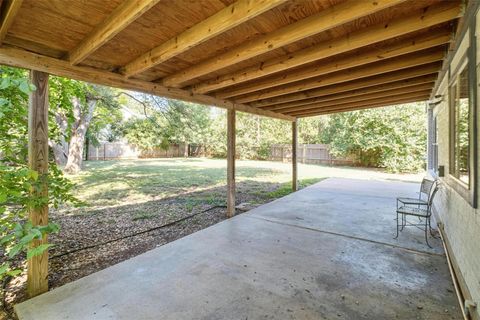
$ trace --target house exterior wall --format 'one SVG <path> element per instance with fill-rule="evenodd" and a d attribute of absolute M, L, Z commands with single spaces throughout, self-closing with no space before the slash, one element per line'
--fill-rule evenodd
<path fill-rule="evenodd" d="M 449 83 L 451 74 L 455 72 L 458 65 L 465 61 L 465 57 L 470 58 L 469 63 L 475 62 L 474 66 L 477 72 L 476 87 L 478 91 L 478 79 L 480 79 L 480 55 L 476 52 L 476 62 L 471 60 L 472 55 L 468 55 L 470 50 L 476 49 L 471 46 L 474 41 L 478 50 L 480 43 L 470 33 L 478 34 L 480 29 L 480 15 L 476 14 L 476 27 L 471 23 L 462 39 L 457 39 L 457 48 L 448 66 L 449 70 L 444 76 L 434 95 L 436 97 L 441 96 L 441 102 L 431 107 L 429 123 L 429 134 L 435 134 L 435 128 L 432 124 L 436 119 L 436 125 L 438 157 L 438 167 L 444 166 L 444 177 L 438 177 L 439 173 L 433 166 L 434 161 L 429 158 L 430 173 L 442 181 L 442 186 L 434 202 L 434 214 L 437 223 L 441 223 L 446 240 L 458 277 L 466 298 L 475 302 L 478 306 L 472 315 L 472 319 L 480 319 L 479 309 L 480 305 L 480 209 L 474 207 L 471 200 L 468 200 L 455 183 L 454 179 L 449 173 L 451 168 L 450 153 L 450 130 Z M 470 141 L 479 140 L 478 130 Z M 470 188 L 479 188 L 477 178 Z M 431 159 L 433 151 L 429 151 L 429 156 Z M 476 118 L 477 127 L 480 127 L 477 119 Z M 474 167 L 478 168 L 478 161 Z M 474 102 L 478 105 L 477 98 Z M 435 149 L 430 146 L 429 150 Z M 478 191 L 476 196 L 478 200 Z"/>

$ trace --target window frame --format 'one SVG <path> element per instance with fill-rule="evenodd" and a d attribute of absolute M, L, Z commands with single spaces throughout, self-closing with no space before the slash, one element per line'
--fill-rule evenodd
<path fill-rule="evenodd" d="M 449 168 L 449 176 L 464 188 L 468 190 L 472 189 L 472 182 L 473 182 L 471 173 L 472 169 L 471 164 L 472 150 L 471 146 L 473 141 L 472 136 L 472 116 L 473 118 L 472 109 L 472 96 L 469 84 L 468 86 L 468 162 L 468 183 L 464 181 L 459 177 L 456 176 L 457 152 L 456 146 L 457 138 L 457 124 L 459 113 L 457 106 L 458 97 L 457 97 L 460 78 L 458 76 L 466 70 L 467 71 L 468 81 L 470 84 L 470 73 L 469 71 L 470 65 L 468 57 L 463 57 L 459 66 L 456 70 L 455 74 L 450 76 L 450 80 L 448 88 L 448 93 L 449 97 L 448 101 L 449 111 L 449 121 L 450 125 L 449 132 L 449 159 L 450 163 Z"/>
<path fill-rule="evenodd" d="M 446 175 L 446 182 L 474 208 L 477 208 L 477 115 L 477 89 L 476 60 L 476 47 L 475 26 L 470 26 L 470 32 L 466 34 L 469 38 L 469 46 L 466 51 L 459 60 L 459 62 L 453 71 L 450 65 L 449 76 L 449 80 L 447 88 L 448 95 L 449 125 L 449 136 L 448 147 L 449 163 L 448 172 Z M 452 173 L 452 168 L 455 164 L 454 154 L 455 154 L 455 118 L 456 107 L 451 95 L 451 90 L 458 80 L 458 75 L 467 67 L 468 77 L 469 120 L 469 181 L 468 185 L 463 181 L 456 177 Z"/>
<path fill-rule="evenodd" d="M 432 134 L 431 147 L 432 151 L 431 154 L 432 160 L 432 164 L 431 162 L 432 167 L 431 169 L 436 177 L 438 177 L 439 172 L 439 154 L 438 150 L 439 146 L 438 139 L 438 125 L 437 114 L 432 114 L 432 123 L 431 130 L 433 131 Z"/>

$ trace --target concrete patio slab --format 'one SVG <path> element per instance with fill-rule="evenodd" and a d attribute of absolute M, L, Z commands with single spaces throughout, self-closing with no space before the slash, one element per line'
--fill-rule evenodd
<path fill-rule="evenodd" d="M 336 178 L 326 180 L 304 189 L 300 192 L 294 193 L 250 211 L 250 215 L 288 224 L 329 232 L 336 233 L 424 252 L 443 254 L 443 247 L 440 239 L 429 237 L 429 241 L 433 248 L 429 248 L 426 244 L 423 231 L 413 227 L 407 227 L 395 240 L 396 228 L 395 214 L 396 202 L 396 197 L 418 197 L 419 184 L 395 182 Z M 417 218 L 410 218 L 411 223 L 418 223 Z"/>
<path fill-rule="evenodd" d="M 16 312 L 21 319 L 272 319 L 461 319 L 445 259 L 439 248 L 434 252 L 416 249 L 420 244 L 410 238 L 416 234 L 406 232 L 398 242 L 388 240 L 383 234 L 392 232 L 392 211 L 384 212 L 377 208 L 377 202 L 371 204 L 379 217 L 380 221 L 390 221 L 388 231 L 351 223 L 342 211 L 349 208 L 365 202 L 356 212 L 362 215 L 364 210 L 373 211 L 367 204 L 378 197 L 385 209 L 394 192 L 404 196 L 416 186 L 399 183 L 330 179 L 316 185 L 203 230 L 71 283 L 16 306 Z M 337 222 L 324 226 L 321 215 L 326 215 Z M 316 205 L 311 196 L 321 199 L 322 205 Z M 375 189 L 380 195 L 371 195 Z M 373 225 L 379 221 L 366 221 Z M 377 230 L 380 237 L 374 238 Z M 336 227 L 345 224 L 350 227 Z"/>

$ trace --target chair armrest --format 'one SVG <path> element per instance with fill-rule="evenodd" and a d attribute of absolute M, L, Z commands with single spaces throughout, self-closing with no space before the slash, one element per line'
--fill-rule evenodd
<path fill-rule="evenodd" d="M 412 198 L 400 197 L 401 198 L 397 198 L 397 203 L 399 202 L 406 205 L 428 205 L 427 201 L 420 199 L 416 198 Z"/>

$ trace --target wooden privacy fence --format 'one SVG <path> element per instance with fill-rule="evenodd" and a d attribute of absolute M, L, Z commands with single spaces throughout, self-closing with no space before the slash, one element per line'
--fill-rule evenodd
<path fill-rule="evenodd" d="M 356 156 L 347 157 L 336 157 L 331 154 L 328 145 L 324 144 L 298 144 L 297 156 L 298 162 L 304 163 L 319 164 L 342 165 L 358 165 L 359 162 Z M 291 162 L 292 156 L 292 149 L 291 145 L 272 145 L 271 147 L 270 160 L 286 162 Z"/>
<path fill-rule="evenodd" d="M 107 143 L 102 143 L 98 146 L 89 146 L 86 160 L 107 160 L 130 159 L 153 158 L 167 158 L 188 156 L 188 144 L 185 148 L 185 144 L 171 144 L 167 150 L 156 148 L 148 150 L 143 150 L 125 142 L 105 142 Z"/>

